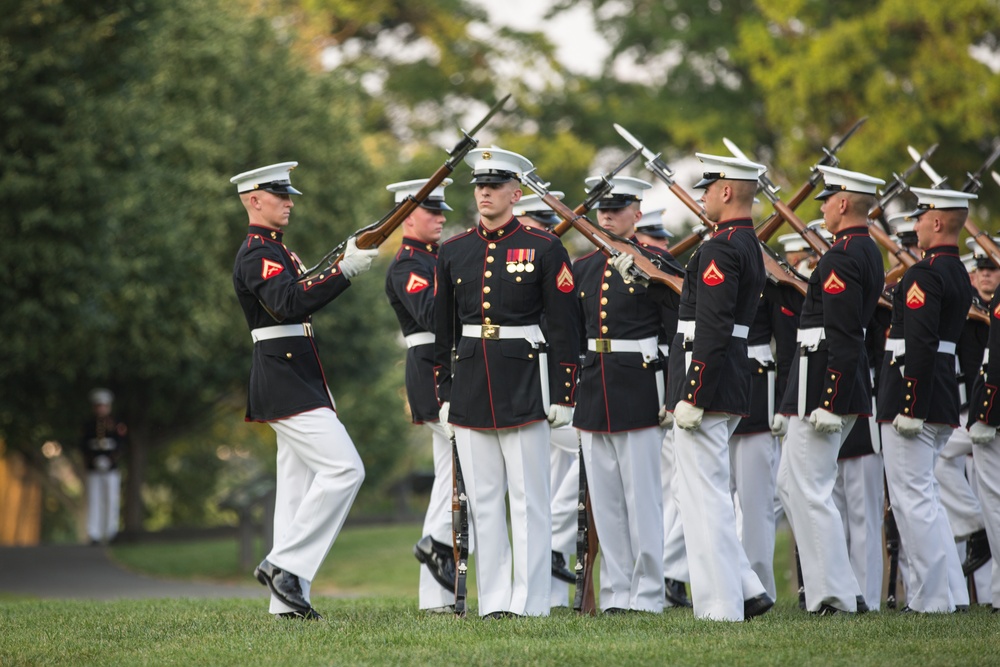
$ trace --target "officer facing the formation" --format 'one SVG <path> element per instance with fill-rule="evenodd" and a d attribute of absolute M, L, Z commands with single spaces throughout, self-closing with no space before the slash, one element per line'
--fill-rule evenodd
<path fill-rule="evenodd" d="M 859 415 L 871 415 L 871 381 L 864 334 L 875 310 L 884 281 L 882 257 L 868 233 L 867 213 L 875 203 L 877 187 L 885 181 L 864 174 L 820 165 L 827 187 L 818 195 L 827 229 L 834 234 L 834 244 L 820 259 L 809 280 L 800 318 L 798 334 L 799 354 L 793 365 L 780 412 L 791 417 L 778 474 L 779 493 L 794 534 L 801 561 L 807 610 L 824 614 L 858 611 L 864 600 L 850 563 L 843 522 L 832 495 L 837 476 L 837 456 Z"/>
<path fill-rule="evenodd" d="M 761 251 L 750 216 L 759 175 L 766 167 L 736 158 L 697 154 L 707 169 L 696 187 L 706 189 L 701 199 L 708 218 L 716 222 L 715 234 L 695 251 L 688 263 L 680 301 L 678 329 L 669 354 L 669 408 L 673 409 L 679 504 L 684 528 L 695 617 L 738 622 L 765 613 L 774 603 L 753 571 L 737 536 L 734 506 L 730 492 L 730 462 L 728 442 L 741 418 L 749 413 L 750 404 L 749 364 L 746 338 L 766 279 Z"/>
<path fill-rule="evenodd" d="M 126 426 L 112 418 L 113 393 L 107 389 L 99 388 L 91 391 L 89 396 L 94 416 L 84 424 L 80 445 L 86 471 L 87 507 L 87 532 L 91 546 L 111 541 L 117 536 L 119 524 L 121 476 L 119 467 L 125 447 Z"/>
<path fill-rule="evenodd" d="M 550 429 L 565 425 L 572 419 L 579 350 L 579 309 L 568 255 L 556 236 L 522 226 L 513 216 L 513 208 L 522 196 L 519 179 L 532 165 L 525 157 L 495 147 L 470 151 L 465 160 L 472 166 L 479 223 L 472 229 L 449 240 L 440 248 L 436 278 L 435 319 L 435 360 L 442 422 L 453 425 L 470 506 L 477 549 L 477 581 L 480 615 L 497 618 L 512 615 L 548 615 L 550 606 L 551 532 L 549 462 Z M 512 557 L 506 518 L 505 493 L 508 488 L 514 548 Z M 541 322 L 544 315 L 547 335 L 542 335 Z M 513 584 L 507 575 L 513 569 Z"/>
<path fill-rule="evenodd" d="M 574 424 L 579 429 L 597 533 L 601 544 L 600 604 L 605 614 L 629 611 L 661 612 L 664 606 L 663 555 L 663 514 L 659 460 L 662 437 L 658 415 L 665 402 L 664 374 L 658 344 L 661 338 L 676 331 L 676 298 L 669 304 L 648 297 L 646 287 L 624 279 L 600 250 L 579 258 L 574 267 L 587 337 Z M 638 178 L 614 177 L 612 191 L 597 203 L 597 220 L 601 227 L 619 236 L 634 240 L 636 223 L 641 219 L 640 205 L 643 191 L 653 186 Z M 647 247 L 650 251 L 680 268 L 668 253 Z M 602 179 L 588 178 L 587 187 L 594 188 Z"/>
<path fill-rule="evenodd" d="M 552 522 L 552 564 L 551 607 L 566 607 L 569 603 L 569 585 L 575 583 L 577 577 L 567 567 L 569 554 L 575 551 L 578 525 L 579 469 L 579 445 L 576 430 L 568 425 L 551 430 L 550 479 Z M 515 204 L 513 214 L 523 226 L 550 232 L 560 223 L 560 217 L 536 194 L 524 196 Z M 560 200 L 564 198 L 564 192 L 550 191 L 551 195 Z"/>
<path fill-rule="evenodd" d="M 403 222 L 403 238 L 400 247 L 386 273 L 385 291 L 398 320 L 407 348 L 405 372 L 406 393 L 413 423 L 425 425 L 431 433 L 434 471 L 434 480 L 423 526 L 423 536 L 414 548 L 415 557 L 427 567 L 421 568 L 419 586 L 419 608 L 434 613 L 454 612 L 455 567 L 452 539 L 451 497 L 452 491 L 452 449 L 449 436 L 440 422 L 434 375 L 434 317 L 433 288 L 438 246 L 445 220 L 444 212 L 453 210 L 445 203 L 444 189 L 453 182 L 446 178 Z M 387 185 L 397 204 L 417 194 L 427 182 L 427 178 Z"/>
<path fill-rule="evenodd" d="M 952 612 L 969 602 L 954 541 L 933 473 L 934 462 L 959 420 L 959 394 L 955 368 L 956 345 L 972 301 L 969 278 L 958 255 L 957 239 L 968 213 L 968 201 L 976 196 L 958 191 L 911 188 L 919 199 L 916 228 L 919 247 L 925 251 L 925 258 L 906 271 L 894 295 L 893 315 L 882 368 L 877 405 L 882 437 L 887 486 L 909 567 L 906 589 L 908 610 L 918 612 Z"/>
<path fill-rule="evenodd" d="M 340 530 L 364 478 L 364 467 L 351 439 L 339 419 L 322 370 L 310 317 L 351 285 L 351 279 L 369 269 L 378 251 L 358 249 L 353 238 L 349 241 L 343 260 L 304 284 L 296 279 L 306 269 L 282 241 L 294 205 L 290 196 L 302 194 L 290 184 L 290 172 L 298 163 L 284 162 L 245 172 L 232 178 L 249 218 L 249 230 L 236 256 L 233 277 L 235 290 L 253 340 L 253 354 L 248 391 L 247 421 L 267 422 L 277 434 L 277 473 L 273 548 L 254 572 L 258 580 L 272 591 L 270 613 L 287 618 L 320 618 L 309 602 L 309 586 Z"/>

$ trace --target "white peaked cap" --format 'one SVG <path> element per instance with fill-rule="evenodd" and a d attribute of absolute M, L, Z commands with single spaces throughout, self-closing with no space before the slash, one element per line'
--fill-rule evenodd
<path fill-rule="evenodd" d="M 736 157 L 720 156 L 701 153 L 695 154 L 704 164 L 703 178 L 693 187 L 702 188 L 717 180 L 736 180 L 757 181 L 760 175 L 767 171 L 766 166 Z"/>
<path fill-rule="evenodd" d="M 829 166 L 821 165 L 817 167 L 824 176 L 825 188 L 814 199 L 821 200 L 840 192 L 851 192 L 864 194 L 877 195 L 878 187 L 885 184 L 885 180 L 862 173 Z"/>
<path fill-rule="evenodd" d="M 955 190 L 918 188 L 914 187 L 909 190 L 918 196 L 918 208 L 909 215 L 916 217 L 933 209 L 947 210 L 954 209 L 968 209 L 970 200 L 979 198 L 974 194 Z"/>
<path fill-rule="evenodd" d="M 394 203 L 400 203 L 410 196 L 415 196 L 426 184 L 431 179 L 417 179 L 387 185 L 386 189 L 394 194 Z M 445 178 L 439 185 L 432 190 L 421 206 L 430 210 L 439 211 L 453 211 L 445 202 L 444 188 L 454 183 L 451 178 Z"/>
<path fill-rule="evenodd" d="M 241 173 L 231 178 L 230 182 L 237 185 L 238 194 L 256 190 L 262 190 L 277 194 L 303 194 L 290 185 L 290 172 L 297 167 L 298 162 L 281 162 Z"/>
<path fill-rule="evenodd" d="M 610 209 L 623 208 L 633 203 L 642 201 L 644 191 L 652 188 L 651 184 L 644 180 L 632 177 L 616 176 L 611 178 L 612 190 L 597 203 L 597 209 Z M 596 176 L 585 179 L 588 193 L 601 182 L 603 177 Z"/>
<path fill-rule="evenodd" d="M 521 180 L 524 174 L 533 168 L 531 161 L 519 154 L 495 147 L 470 150 L 464 161 L 473 168 L 473 183 L 501 183 L 514 179 Z"/>

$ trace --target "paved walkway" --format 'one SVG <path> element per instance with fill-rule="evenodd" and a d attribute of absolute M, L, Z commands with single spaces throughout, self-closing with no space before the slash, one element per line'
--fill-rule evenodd
<path fill-rule="evenodd" d="M 245 585 L 237 585 L 170 580 L 140 575 L 124 570 L 112 562 L 102 546 L 68 546 L 14 547 L 0 547 L 0 594 L 56 599 L 93 599 L 98 600 L 156 598 L 216 598 L 231 597 L 268 599 L 267 589 L 249 582 Z"/>

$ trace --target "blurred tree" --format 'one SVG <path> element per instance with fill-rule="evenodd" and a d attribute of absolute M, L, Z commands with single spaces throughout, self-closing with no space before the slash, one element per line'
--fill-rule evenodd
<path fill-rule="evenodd" d="M 222 404 L 243 395 L 251 345 L 231 287 L 232 260 L 244 234 L 245 217 L 228 179 L 234 173 L 270 162 L 297 159 L 296 184 L 305 194 L 296 210 L 288 242 L 309 263 L 385 207 L 370 186 L 374 176 L 360 143 L 360 92 L 340 77 L 309 73 L 269 23 L 216 0 L 63 2 L 43 3 L 21 2 L 0 30 L 0 193 L 7 205 L 0 226 L 12 243 L 1 246 L 0 289 L 7 305 L 0 315 L 7 343 L 0 352 L 0 432 L 10 446 L 34 454 L 45 437 L 73 443 L 86 410 L 86 391 L 96 384 L 111 386 L 118 396 L 116 412 L 129 424 L 132 448 L 127 475 L 126 528 L 136 530 L 142 522 L 141 494 L 149 450 L 206 429 Z M 371 380 L 392 372 L 392 360 L 378 351 L 395 345 L 390 311 L 363 276 L 318 324 L 320 348 L 327 360 L 331 384 L 344 393 L 366 395 L 355 409 L 383 415 L 394 394 Z M 399 445 L 405 421 L 361 416 L 352 431 L 374 481 Z M 204 481 L 189 477 L 184 493 L 211 494 Z M 344 359 L 354 363 L 341 375 Z"/>

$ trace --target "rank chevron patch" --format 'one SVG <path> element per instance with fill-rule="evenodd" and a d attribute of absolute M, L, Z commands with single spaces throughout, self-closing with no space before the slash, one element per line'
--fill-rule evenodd
<path fill-rule="evenodd" d="M 283 272 L 284 266 L 281 264 L 272 260 L 264 258 L 262 262 L 261 278 L 265 280 L 269 279 Z"/>
<path fill-rule="evenodd" d="M 824 283 L 823 286 L 824 291 L 830 294 L 838 294 L 843 292 L 846 288 L 846 286 L 842 279 L 837 275 L 835 271 L 832 271 Z"/>
<path fill-rule="evenodd" d="M 998 306 L 994 309 L 993 314 L 994 317 L 1000 319 L 1000 304 L 998 304 Z"/>
<path fill-rule="evenodd" d="M 405 289 L 408 294 L 415 294 L 427 288 L 430 284 L 428 280 L 411 272 Z"/>
<path fill-rule="evenodd" d="M 572 272 L 564 262 L 556 278 L 557 288 L 564 293 L 568 293 L 572 291 L 574 287 L 574 280 Z"/>
<path fill-rule="evenodd" d="M 703 282 L 710 286 L 716 286 L 724 282 L 725 278 L 724 274 L 719 268 L 714 260 L 712 260 L 709 266 L 705 270 L 702 275 Z"/>
<path fill-rule="evenodd" d="M 922 307 L 926 301 L 926 294 L 919 286 L 916 280 L 906 293 L 906 305 L 911 309 L 917 309 Z"/>

